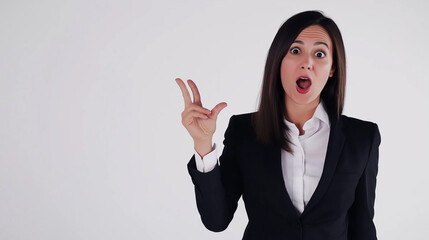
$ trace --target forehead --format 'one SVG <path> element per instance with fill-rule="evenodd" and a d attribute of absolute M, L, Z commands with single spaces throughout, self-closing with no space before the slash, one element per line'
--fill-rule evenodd
<path fill-rule="evenodd" d="M 312 25 L 314 26 L 310 26 L 301 31 L 301 32 L 296 39 L 297 40 L 305 41 L 303 40 L 312 41 L 320 41 L 325 42 L 329 45 L 333 45 L 331 44 L 331 40 L 327 31 L 322 27 L 318 25 Z"/>

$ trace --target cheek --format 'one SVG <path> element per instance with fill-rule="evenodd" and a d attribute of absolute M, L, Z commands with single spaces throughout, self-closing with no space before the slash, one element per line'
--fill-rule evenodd
<path fill-rule="evenodd" d="M 296 67 L 296 63 L 297 62 L 284 59 L 282 62 L 280 70 L 280 74 L 282 82 L 283 85 L 287 84 L 291 84 L 291 82 L 295 82 L 294 78 L 293 80 L 294 74 L 294 70 Z"/>
<path fill-rule="evenodd" d="M 333 64 L 321 64 L 323 65 L 319 66 L 319 81 L 323 86 L 326 83 L 329 77 L 332 65 Z"/>

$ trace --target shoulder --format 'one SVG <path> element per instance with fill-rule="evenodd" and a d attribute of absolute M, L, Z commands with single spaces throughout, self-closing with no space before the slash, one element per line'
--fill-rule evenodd
<path fill-rule="evenodd" d="M 378 126 L 375 122 L 369 121 L 347 116 L 345 115 L 341 115 L 340 120 L 342 123 L 345 132 L 348 136 L 352 137 L 357 140 L 377 139 L 379 140 L 380 139 L 380 135 Z"/>
<path fill-rule="evenodd" d="M 239 134 L 242 137 L 247 137 L 254 136 L 253 119 L 254 116 L 256 112 L 252 112 L 248 113 L 238 114 L 231 116 L 228 126 L 227 131 L 232 132 Z"/>
<path fill-rule="evenodd" d="M 343 123 L 344 126 L 348 128 L 351 128 L 359 130 L 369 130 L 374 128 L 377 124 L 373 122 L 366 120 L 356 118 L 347 116 L 342 114 L 340 118 Z"/>
<path fill-rule="evenodd" d="M 244 124 L 251 124 L 252 119 L 256 112 L 252 112 L 248 113 L 238 114 L 231 116 L 230 121 L 233 121 L 237 123 Z"/>

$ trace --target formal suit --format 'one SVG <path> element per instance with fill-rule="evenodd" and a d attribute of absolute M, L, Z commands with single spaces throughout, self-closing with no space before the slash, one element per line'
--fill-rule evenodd
<path fill-rule="evenodd" d="M 223 153 L 219 159 L 221 164 L 208 173 L 201 173 L 196 169 L 194 155 L 188 163 L 188 170 L 194 184 L 198 209 L 203 223 L 211 231 L 221 231 L 225 229 L 232 219 L 239 199 L 242 195 L 249 221 L 242 238 L 246 240 L 256 239 L 313 240 L 370 240 L 377 239 L 375 227 L 373 222 L 376 179 L 378 168 L 378 148 L 381 140 L 379 131 L 376 124 L 352 118 L 342 115 L 338 120 L 334 117 L 330 116 L 331 125 L 327 153 L 322 175 L 316 190 L 301 215 L 293 205 L 285 187 L 281 165 L 281 148 L 277 146 L 264 144 L 257 140 L 251 121 L 253 113 L 232 116 L 225 134 Z"/>

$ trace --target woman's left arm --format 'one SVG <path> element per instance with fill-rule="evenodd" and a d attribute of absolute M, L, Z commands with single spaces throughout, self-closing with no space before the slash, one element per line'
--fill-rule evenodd
<path fill-rule="evenodd" d="M 376 179 L 378 171 L 379 153 L 379 147 L 381 140 L 380 133 L 377 124 L 374 124 L 373 131 L 373 137 L 367 164 L 357 186 L 355 194 L 355 201 L 349 211 L 349 218 L 348 239 L 353 240 L 375 240 L 377 239 L 375 226 L 373 221 L 374 213 L 374 207 L 376 184 Z"/>

